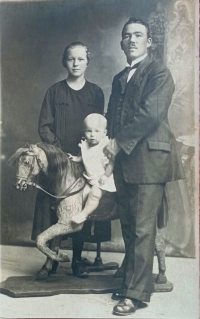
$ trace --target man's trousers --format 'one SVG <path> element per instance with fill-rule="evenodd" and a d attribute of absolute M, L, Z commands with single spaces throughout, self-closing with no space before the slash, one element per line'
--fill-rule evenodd
<path fill-rule="evenodd" d="M 153 280 L 152 276 L 155 245 L 156 229 L 156 220 L 158 214 L 162 208 L 165 184 L 153 184 L 143 185 L 132 184 L 125 182 L 123 175 L 120 159 L 115 162 L 114 176 L 118 197 L 118 206 L 123 238 L 125 245 L 125 272 L 122 285 L 122 296 L 147 302 L 149 302 L 151 294 L 153 290 Z"/>

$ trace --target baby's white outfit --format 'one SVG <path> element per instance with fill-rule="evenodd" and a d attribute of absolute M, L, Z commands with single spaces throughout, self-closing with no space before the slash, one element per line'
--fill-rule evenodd
<path fill-rule="evenodd" d="M 105 170 L 106 166 L 109 162 L 108 158 L 104 155 L 103 150 L 104 147 L 108 144 L 109 140 L 107 136 L 106 135 L 97 145 L 90 147 L 87 142 L 86 140 L 81 142 L 79 145 L 81 149 L 82 160 L 85 168 L 85 173 L 84 171 L 83 175 L 87 180 L 90 185 L 95 185 L 99 187 L 101 189 L 110 192 L 116 192 L 116 189 L 112 173 L 111 175 L 103 185 L 100 185 L 98 181 L 101 176 L 105 173 Z"/>

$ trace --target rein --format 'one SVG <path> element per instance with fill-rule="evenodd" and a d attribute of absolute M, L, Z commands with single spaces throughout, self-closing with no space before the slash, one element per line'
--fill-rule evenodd
<path fill-rule="evenodd" d="M 64 199 L 68 197 L 72 196 L 82 191 L 85 186 L 86 182 L 83 177 L 79 177 L 65 192 L 64 195 L 60 196 L 57 196 L 50 193 L 45 190 L 37 184 L 33 182 L 30 181 L 29 183 L 28 180 L 26 184 L 30 186 L 36 187 L 36 188 L 41 190 L 47 194 L 55 198 L 60 199 Z M 76 187 L 79 182 L 83 183 L 82 184 L 82 186 L 77 190 L 72 192 L 72 190 Z"/>
<path fill-rule="evenodd" d="M 34 154 L 34 152 L 32 145 L 29 145 L 27 142 L 26 146 L 28 146 L 30 151 L 32 151 L 33 153 L 33 159 L 31 164 L 31 168 L 28 176 L 26 179 L 26 184 L 34 187 L 41 190 L 52 197 L 56 198 L 57 199 L 64 199 L 68 197 L 72 196 L 82 191 L 86 184 L 84 177 L 80 177 L 70 186 L 67 189 L 64 193 L 63 195 L 59 196 L 54 195 L 48 192 L 36 183 L 33 182 L 28 180 L 32 173 L 35 161 L 37 161 L 38 166 L 42 169 L 41 163 L 40 162 L 36 154 Z M 72 190 L 77 186 L 80 181 L 81 183 L 81 185 L 79 189 L 75 191 Z M 19 176 L 16 177 L 20 178 Z"/>

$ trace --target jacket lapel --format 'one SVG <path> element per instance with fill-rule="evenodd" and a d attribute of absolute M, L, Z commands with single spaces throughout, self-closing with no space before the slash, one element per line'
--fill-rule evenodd
<path fill-rule="evenodd" d="M 140 64 L 132 77 L 128 83 L 127 86 L 124 98 L 121 116 L 121 126 L 122 126 L 124 122 L 128 112 L 131 104 L 134 99 L 135 94 L 137 94 L 137 87 L 139 87 L 141 83 L 143 77 L 148 66 L 152 63 L 153 59 L 151 57 L 147 56 Z"/>

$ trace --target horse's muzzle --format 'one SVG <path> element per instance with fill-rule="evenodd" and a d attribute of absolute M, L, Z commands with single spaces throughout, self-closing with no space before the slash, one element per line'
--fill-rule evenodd
<path fill-rule="evenodd" d="M 16 189 L 22 190 L 20 191 L 26 191 L 28 188 L 27 181 L 22 179 L 17 179 L 15 183 L 14 182 L 14 187 L 15 185 Z"/>

